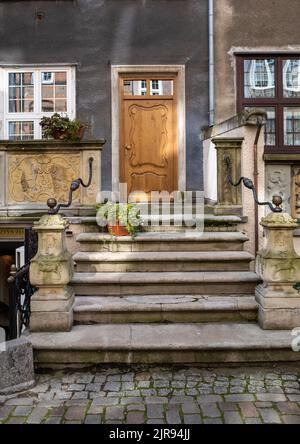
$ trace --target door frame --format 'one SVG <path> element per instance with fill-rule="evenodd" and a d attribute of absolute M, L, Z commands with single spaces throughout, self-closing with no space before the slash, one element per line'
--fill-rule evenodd
<path fill-rule="evenodd" d="M 112 105 L 111 109 L 112 115 L 112 191 L 116 192 L 119 191 L 120 175 L 120 111 L 120 74 L 132 74 L 147 73 L 151 72 L 156 74 L 173 73 L 177 73 L 177 105 L 178 153 L 178 190 L 173 191 L 186 191 L 186 122 L 185 99 L 185 65 L 111 65 L 111 89 Z"/>

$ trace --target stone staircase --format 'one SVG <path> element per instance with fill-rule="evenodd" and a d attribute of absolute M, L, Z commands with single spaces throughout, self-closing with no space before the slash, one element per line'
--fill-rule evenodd
<path fill-rule="evenodd" d="M 257 324 L 257 307 L 254 297 L 254 291 L 259 278 L 251 269 L 250 265 L 254 258 L 244 250 L 244 243 L 248 240 L 246 235 L 236 230 L 236 220 L 224 225 L 222 229 L 215 219 L 202 235 L 195 230 L 187 231 L 183 229 L 170 232 L 164 230 L 146 231 L 138 234 L 135 241 L 128 237 L 118 238 L 115 242 L 108 234 L 92 231 L 79 234 L 77 240 L 81 250 L 74 255 L 76 270 L 72 283 L 75 290 L 74 327 L 70 333 L 34 333 L 30 334 L 34 347 L 37 366 L 77 365 L 88 365 L 98 363 L 184 363 L 201 364 L 255 362 L 296 360 L 297 354 L 292 352 L 290 332 L 262 331 Z"/>
<path fill-rule="evenodd" d="M 73 257 L 77 265 L 73 281 L 77 297 L 74 312 L 75 324 L 125 323 L 178 322 L 182 323 L 239 320 L 245 322 L 256 319 L 256 305 L 254 301 L 253 293 L 257 280 L 257 275 L 249 271 L 249 265 L 253 258 L 249 253 L 243 251 L 243 244 L 247 239 L 243 234 L 236 232 L 198 234 L 196 231 L 175 233 L 149 232 L 139 234 L 134 241 L 128 238 L 121 238 L 116 242 L 111 242 L 110 236 L 97 233 L 81 233 L 78 238 L 82 250 Z M 224 251 L 225 246 L 231 251 Z"/>

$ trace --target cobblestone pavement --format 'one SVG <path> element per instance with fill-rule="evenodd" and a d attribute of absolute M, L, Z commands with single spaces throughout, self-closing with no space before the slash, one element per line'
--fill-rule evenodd
<path fill-rule="evenodd" d="M 84 372 L 61 372 L 38 374 L 36 386 L 32 389 L 17 395 L 0 398 L 0 423 L 6 424 L 35 423 L 55 424 L 62 423 L 69 424 L 74 423 L 97 424 L 105 423 L 114 424 L 222 424 L 263 424 L 275 423 L 292 424 L 300 424 L 300 368 L 249 368 L 240 370 L 228 369 L 214 369 L 150 367 L 115 368 L 92 369 Z"/>

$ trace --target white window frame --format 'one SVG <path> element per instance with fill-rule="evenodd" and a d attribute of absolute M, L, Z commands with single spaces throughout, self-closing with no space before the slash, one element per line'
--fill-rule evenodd
<path fill-rule="evenodd" d="M 42 130 L 39 124 L 41 118 L 44 116 L 50 117 L 54 112 L 42 112 L 41 91 L 41 72 L 67 72 L 67 111 L 59 114 L 66 115 L 73 120 L 76 116 L 76 84 L 75 67 L 67 66 L 23 66 L 4 68 L 3 71 L 3 107 L 4 115 L 3 136 L 7 141 L 9 138 L 9 122 L 14 121 L 34 121 L 34 139 L 42 139 Z M 21 72 L 34 72 L 34 112 L 15 113 L 9 112 L 9 73 L 18 73 Z"/>
<path fill-rule="evenodd" d="M 162 94 L 162 80 L 159 80 L 155 79 L 150 81 L 150 95 L 153 96 L 161 96 Z M 152 87 L 153 81 L 157 81 L 158 83 L 158 88 L 154 88 Z"/>
<path fill-rule="evenodd" d="M 138 87 L 139 95 L 141 96 L 145 96 L 147 93 L 147 80 L 146 82 L 146 86 L 142 86 L 142 82 L 144 82 L 144 80 L 138 80 L 139 82 Z"/>

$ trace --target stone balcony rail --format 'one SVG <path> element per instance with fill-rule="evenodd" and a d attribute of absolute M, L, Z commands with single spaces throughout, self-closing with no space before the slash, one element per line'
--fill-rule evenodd
<path fill-rule="evenodd" d="M 0 141 L 0 216 L 22 216 L 34 213 L 44 212 L 47 208 L 46 201 L 51 197 L 64 204 L 68 201 L 68 194 L 71 181 L 80 177 L 84 180 L 88 179 L 89 171 L 88 158 L 93 157 L 93 178 L 91 186 L 87 189 L 82 188 L 75 193 L 73 203 L 70 209 L 63 210 L 68 215 L 87 215 L 92 213 L 96 202 L 97 194 L 101 189 L 101 151 L 106 140 L 99 140 L 76 142 L 77 143 L 52 140 L 18 141 Z"/>

